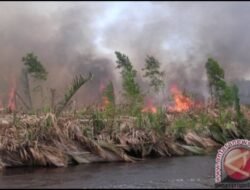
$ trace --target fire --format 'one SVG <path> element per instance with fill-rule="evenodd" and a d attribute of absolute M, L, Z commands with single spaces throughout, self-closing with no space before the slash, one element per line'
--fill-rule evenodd
<path fill-rule="evenodd" d="M 100 107 L 101 110 L 105 110 L 110 103 L 109 99 L 108 98 L 108 97 L 102 95 L 102 100 Z M 102 81 L 99 87 L 99 90 L 101 94 L 104 94 L 103 93 L 106 88 L 106 86 Z"/>
<path fill-rule="evenodd" d="M 16 101 L 15 97 L 16 93 L 16 85 L 15 81 L 13 81 L 10 89 L 8 101 L 8 110 L 12 112 L 15 111 L 16 107 Z"/>
<path fill-rule="evenodd" d="M 110 102 L 106 96 L 105 96 L 103 97 L 102 98 L 101 109 L 103 110 L 108 106 Z"/>
<path fill-rule="evenodd" d="M 157 113 L 157 109 L 153 104 L 151 100 L 149 100 L 148 99 L 147 104 L 141 111 L 141 112 L 150 113 Z"/>
<path fill-rule="evenodd" d="M 174 85 L 172 86 L 171 86 L 170 90 L 173 97 L 174 101 L 175 104 L 173 106 L 169 106 L 168 109 L 169 111 L 176 112 L 184 112 L 189 110 L 194 104 L 194 102 L 188 97 L 184 96 L 180 89 L 175 85 Z"/>

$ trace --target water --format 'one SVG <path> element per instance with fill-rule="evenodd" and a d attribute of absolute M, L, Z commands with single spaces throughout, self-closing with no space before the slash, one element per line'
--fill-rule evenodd
<path fill-rule="evenodd" d="M 214 178 L 215 156 L 196 156 L 194 157 L 179 157 L 148 160 L 135 163 L 99 163 L 73 166 L 66 168 L 23 168 L 7 169 L 0 173 L 0 188 L 79 188 L 214 188 Z"/>

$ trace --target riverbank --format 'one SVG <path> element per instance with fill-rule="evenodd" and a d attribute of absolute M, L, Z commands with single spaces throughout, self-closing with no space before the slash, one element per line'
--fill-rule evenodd
<path fill-rule="evenodd" d="M 89 117 L 85 114 L 65 114 L 58 118 L 54 114 L 50 113 L 37 115 L 15 114 L 2 114 L 0 121 L 0 163 L 1 168 L 27 166 L 62 167 L 77 164 L 83 164 L 97 162 L 115 162 L 119 161 L 132 162 L 139 160 L 155 157 L 167 157 L 191 155 L 205 155 L 214 152 L 229 140 L 237 138 L 246 138 L 246 134 L 242 132 L 235 120 L 235 114 L 231 108 L 223 111 L 214 109 L 204 109 L 202 110 L 195 110 L 184 113 L 175 114 L 171 113 L 164 114 L 164 118 L 151 113 L 145 113 L 139 118 L 123 116 L 116 117 L 112 119 L 107 117 Z M 248 116 L 249 110 L 245 109 L 244 115 Z M 156 124 L 165 121 L 160 127 Z"/>

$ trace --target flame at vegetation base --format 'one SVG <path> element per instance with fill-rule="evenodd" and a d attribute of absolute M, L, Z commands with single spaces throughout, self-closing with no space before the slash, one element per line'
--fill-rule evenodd
<path fill-rule="evenodd" d="M 152 100 L 148 100 L 146 105 L 141 111 L 141 112 L 146 113 L 157 113 L 157 108 L 153 105 Z"/>
<path fill-rule="evenodd" d="M 174 105 L 170 106 L 168 106 L 168 111 L 175 112 L 184 112 L 189 110 L 196 104 L 188 97 L 183 95 L 183 94 L 179 88 L 175 85 L 172 85 L 170 89 L 170 91 L 173 97 L 174 103 Z"/>
<path fill-rule="evenodd" d="M 103 97 L 102 98 L 102 102 L 100 108 L 101 110 L 105 110 L 110 103 L 109 99 L 107 99 L 109 98 L 105 96 Z"/>

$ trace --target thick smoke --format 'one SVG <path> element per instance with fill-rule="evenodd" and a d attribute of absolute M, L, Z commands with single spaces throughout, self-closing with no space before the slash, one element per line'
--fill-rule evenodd
<path fill-rule="evenodd" d="M 120 15 L 126 15 L 117 20 L 114 24 L 108 27 L 104 34 L 105 40 L 105 44 L 112 49 L 118 49 L 128 53 L 132 60 L 136 63 L 138 68 L 142 67 L 146 54 L 154 55 L 161 61 L 167 74 L 166 83 L 177 83 L 188 90 L 207 96 L 207 89 L 204 81 L 206 77 L 205 64 L 208 57 L 213 57 L 222 64 L 226 74 L 226 78 L 232 80 L 250 77 L 249 72 L 250 57 L 248 55 L 250 44 L 250 22 L 250 2 L 241 3 L 233 2 L 207 2 L 203 3 L 195 2 L 157 2 L 146 5 L 134 4 L 134 7 L 125 8 Z M 145 12 L 135 13 L 139 6 L 141 10 L 145 9 Z"/>
<path fill-rule="evenodd" d="M 145 61 L 146 55 L 153 55 L 162 63 L 162 67 L 166 73 L 165 81 L 168 85 L 176 83 L 186 90 L 207 97 L 205 66 L 208 57 L 212 57 L 219 61 L 224 67 L 227 79 L 231 80 L 249 78 L 250 69 L 248 52 L 250 48 L 250 2 L 156 2 L 118 2 L 114 3 L 108 2 L 75 2 L 53 3 L 54 11 L 47 12 L 48 6 L 42 6 L 47 3 L 18 3 L 14 2 L 8 3 L 2 2 L 0 8 L 0 31 L 1 37 L 0 41 L 1 91 L 1 97 L 5 96 L 11 76 L 18 76 L 22 67 L 21 58 L 28 52 L 34 52 L 49 71 L 49 78 L 46 83 L 47 91 L 51 88 L 56 88 L 60 97 L 75 74 L 92 72 L 95 78 L 81 89 L 75 98 L 82 103 L 89 103 L 95 101 L 99 96 L 99 85 L 113 79 L 117 89 L 121 89 L 119 71 L 115 69 L 115 58 L 114 51 L 118 50 L 128 55 L 138 71 L 138 78 L 144 90 L 148 87 L 142 77 L 141 69 Z M 112 16 L 111 22 L 107 22 L 107 15 L 111 15 L 114 7 L 120 11 Z M 100 43 L 108 52 L 102 52 L 96 43 L 96 39 L 101 39 Z M 100 23 L 104 23 L 102 28 L 96 27 L 97 19 Z"/>
<path fill-rule="evenodd" d="M 62 98 L 66 89 L 70 84 L 75 74 L 87 74 L 91 71 L 94 75 L 95 79 L 89 83 L 94 85 L 89 85 L 84 94 L 82 89 L 76 96 L 81 97 L 80 102 L 88 102 L 90 96 L 93 102 L 94 97 L 98 97 L 98 87 L 101 79 L 108 76 L 112 78 L 112 73 L 110 69 L 110 61 L 95 50 L 96 48 L 94 42 L 96 35 L 92 25 L 94 21 L 96 13 L 102 14 L 102 7 L 99 5 L 90 6 L 89 3 L 77 3 L 77 5 L 69 3 L 64 6 L 58 6 L 57 9 L 49 13 L 45 12 L 48 7 L 43 7 L 44 4 L 40 2 L 41 7 L 38 12 L 38 5 L 26 3 L 10 3 L 2 3 L 0 10 L 1 17 L 0 24 L 1 41 L 0 45 L 1 69 L 1 87 L 2 97 L 6 96 L 6 92 L 10 85 L 11 78 L 15 76 L 16 80 L 19 81 L 22 65 L 21 58 L 29 52 L 33 52 L 45 66 L 49 73 L 46 85 L 46 98 L 49 99 L 50 88 L 55 88 L 58 95 Z M 97 92 L 92 91 L 95 87 Z M 18 85 L 21 89 L 21 84 Z"/>

